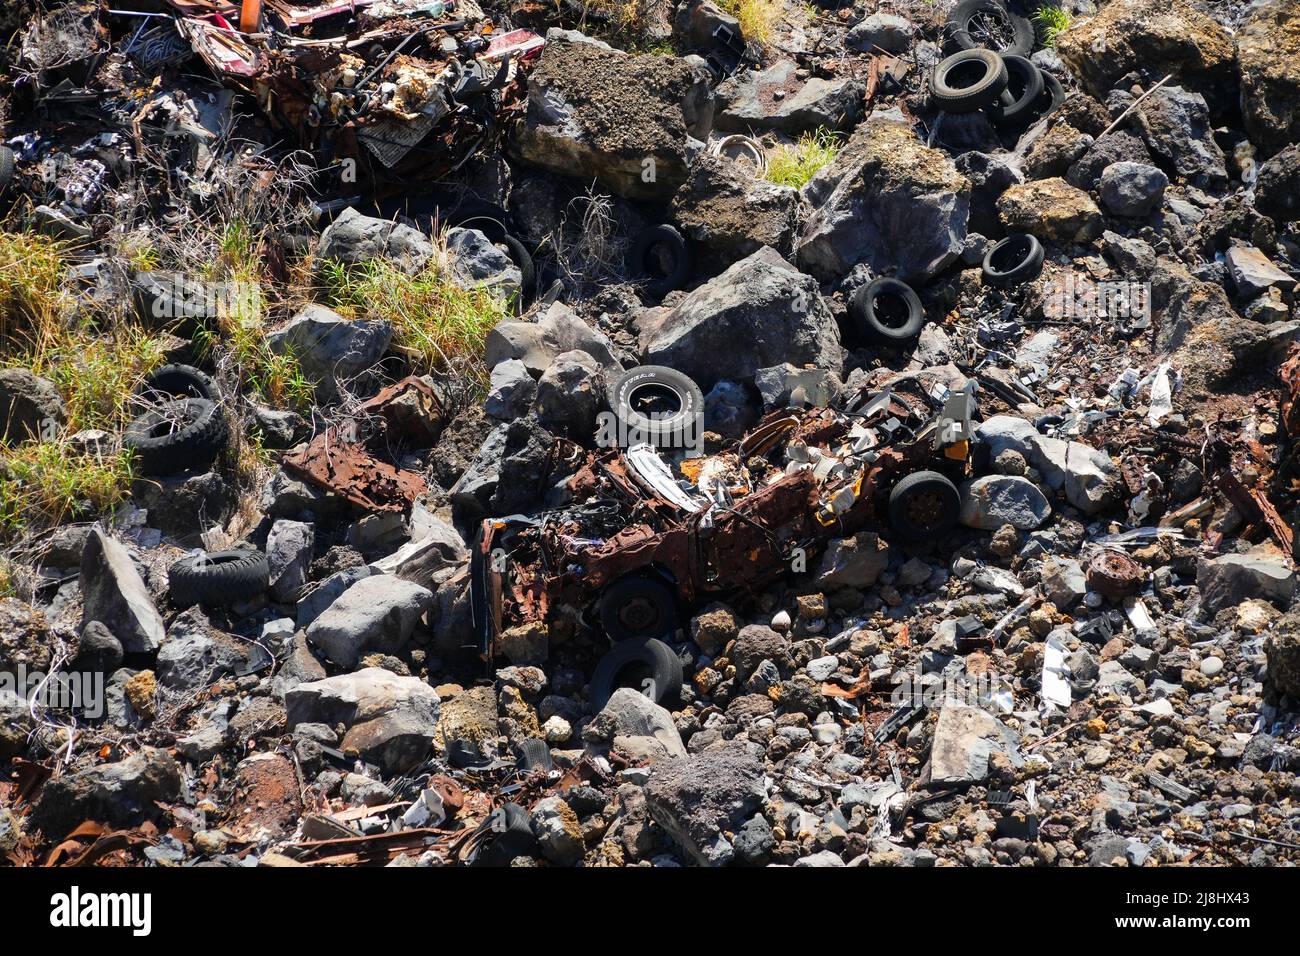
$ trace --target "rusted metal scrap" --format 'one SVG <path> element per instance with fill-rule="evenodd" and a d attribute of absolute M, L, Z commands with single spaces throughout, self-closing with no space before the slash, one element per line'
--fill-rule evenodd
<path fill-rule="evenodd" d="M 427 491 L 427 483 L 419 474 L 399 469 L 373 456 L 360 445 L 342 441 L 336 429 L 332 427 L 316 436 L 302 449 L 289 452 L 282 459 L 283 467 L 296 476 L 335 493 L 366 510 L 401 512 L 409 511 L 416 497 Z"/>
<path fill-rule="evenodd" d="M 446 419 L 446 410 L 443 400 L 428 377 L 409 376 L 387 387 L 361 405 L 361 412 L 381 416 L 393 432 L 407 438 L 419 447 L 430 447 L 437 441 Z"/>
<path fill-rule="evenodd" d="M 1089 589 L 1109 598 L 1116 599 L 1132 595 L 1141 588 L 1146 578 L 1146 569 L 1132 558 L 1120 551 L 1107 549 L 1101 551 L 1090 560 L 1085 573 L 1086 582 Z"/>

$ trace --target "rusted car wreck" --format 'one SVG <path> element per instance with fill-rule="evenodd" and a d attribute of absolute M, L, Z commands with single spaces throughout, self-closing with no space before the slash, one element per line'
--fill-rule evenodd
<path fill-rule="evenodd" d="M 674 471 L 656 449 L 643 443 L 618 451 L 590 452 L 569 480 L 570 505 L 536 516 L 484 519 L 470 568 L 474 618 L 483 652 L 490 660 L 502 632 L 518 625 L 563 620 L 602 630 L 613 642 L 670 638 L 687 608 L 708 595 L 744 595 L 785 574 L 815 568 L 814 559 L 829 540 L 875 526 L 896 538 L 916 541 L 940 537 L 954 526 L 960 506 L 956 482 L 970 475 L 972 391 L 945 394 L 938 416 L 930 412 L 935 401 L 913 381 L 876 394 L 861 396 L 841 410 L 823 408 L 773 411 L 740 441 L 718 454 L 679 460 Z"/>

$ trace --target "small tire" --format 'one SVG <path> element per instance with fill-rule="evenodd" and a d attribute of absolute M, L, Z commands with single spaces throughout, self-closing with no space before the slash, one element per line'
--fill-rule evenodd
<path fill-rule="evenodd" d="M 970 49 L 962 51 L 943 60 L 933 68 L 930 83 L 930 94 L 933 104 L 943 111 L 956 114 L 971 113 L 997 102 L 1008 82 L 1007 66 L 997 52 L 983 49 Z"/>
<path fill-rule="evenodd" d="M 850 302 L 850 313 L 862 338 L 880 345 L 901 346 L 915 339 L 925 323 L 925 313 L 919 298 L 914 290 L 904 282 L 893 278 L 879 278 L 859 289 Z"/>
<path fill-rule="evenodd" d="M 626 641 L 618 644 L 602 657 L 593 672 L 590 684 L 592 713 L 600 713 L 616 690 L 625 687 L 633 689 L 670 711 L 679 708 L 681 700 L 681 688 L 684 678 L 681 661 L 667 644 L 657 638 L 641 641 Z"/>
<path fill-rule="evenodd" d="M 475 844 L 467 860 L 469 865 L 475 867 L 507 867 L 513 859 L 531 852 L 536 846 L 537 841 L 532 829 L 531 816 L 526 809 L 514 803 L 506 803 L 491 812 L 474 834 Z"/>
<path fill-rule="evenodd" d="M 670 292 L 684 287 L 691 275 L 692 267 L 691 258 L 684 239 L 676 229 L 668 225 L 659 225 L 648 228 L 638 235 L 629 252 L 629 263 L 632 274 L 643 277 L 645 291 L 655 298 L 661 298 Z M 668 258 L 671 265 L 655 264 L 661 249 Z"/>
<path fill-rule="evenodd" d="M 932 541 L 950 532 L 956 525 L 960 510 L 960 493 L 954 484 L 944 475 L 931 471 L 919 471 L 906 476 L 892 488 L 888 501 L 888 515 L 891 526 L 900 537 L 909 542 Z"/>
<path fill-rule="evenodd" d="M 171 475 L 210 465 L 226 446 L 228 439 L 226 418 L 219 405 L 204 399 L 178 399 L 166 403 L 132 420 L 123 433 L 122 446 L 135 452 L 143 474 L 153 476 Z"/>
<path fill-rule="evenodd" d="M 1005 53 L 1002 57 L 1008 71 L 1008 84 L 998 100 L 986 107 L 989 117 L 996 126 L 1003 129 L 1015 129 L 1027 126 L 1033 118 L 1035 109 L 1040 100 L 1045 84 L 1041 70 L 1026 57 Z"/>
<path fill-rule="evenodd" d="M 201 398 L 215 403 L 221 400 L 220 392 L 214 380 L 200 369 L 184 364 L 176 363 L 163 366 L 147 375 L 137 391 L 137 395 L 144 397 L 163 395 L 179 398 Z"/>
<path fill-rule="evenodd" d="M 516 764 L 519 769 L 525 772 L 545 771 L 550 772 L 554 767 L 549 747 L 546 741 L 536 738 L 525 738 L 515 748 Z"/>
<path fill-rule="evenodd" d="M 962 0 L 954 8 L 947 21 L 947 32 L 954 46 L 960 50 L 990 48 L 999 53 L 1026 56 L 1032 52 L 1036 37 L 1033 24 L 1027 19 L 1010 12 L 1001 0 Z M 989 31 L 991 25 L 996 32 Z M 999 40 L 1006 44 L 1000 45 Z"/>
<path fill-rule="evenodd" d="M 633 574 L 614 582 L 606 588 L 600 598 L 599 609 L 600 622 L 608 638 L 615 643 L 643 641 L 652 638 L 670 638 L 676 633 L 678 626 L 677 602 L 675 593 L 666 583 L 655 577 Z"/>
<path fill-rule="evenodd" d="M 6 146 L 0 146 L 0 197 L 6 195 L 12 182 L 15 172 L 15 155 L 12 149 Z"/>
<path fill-rule="evenodd" d="M 147 329 L 156 330 L 178 322 L 194 323 L 206 320 L 215 321 L 218 317 L 218 312 L 209 289 L 202 284 L 185 279 L 182 275 L 173 273 L 137 272 L 132 280 L 132 292 L 138 318 Z M 183 295 L 177 296 L 177 290 L 182 290 Z"/>
<path fill-rule="evenodd" d="M 614 378 L 608 388 L 607 401 L 620 426 L 620 445 L 631 445 L 643 441 L 660 448 L 682 448 L 692 446 L 699 437 L 704 405 L 702 389 L 688 376 L 673 369 L 660 366 L 637 366 Z"/>
<path fill-rule="evenodd" d="M 255 598 L 265 592 L 269 586 L 269 561 L 264 553 L 248 550 L 237 550 L 205 553 L 184 558 L 173 564 L 168 571 L 169 594 L 173 608 L 180 610 L 196 605 L 212 607 L 225 607 Z"/>
<path fill-rule="evenodd" d="M 1039 119 L 1048 115 L 1061 106 L 1065 99 L 1066 95 L 1063 85 L 1057 77 L 1048 71 L 1039 69 L 1044 82 L 1043 90 L 1033 108 L 1034 118 Z"/>
<path fill-rule="evenodd" d="M 1044 250 L 1039 240 L 1031 234 L 1021 233 L 1007 237 L 995 244 L 986 252 L 982 265 L 983 280 L 992 285 L 1006 287 L 1034 280 L 1042 271 L 1044 260 Z"/>

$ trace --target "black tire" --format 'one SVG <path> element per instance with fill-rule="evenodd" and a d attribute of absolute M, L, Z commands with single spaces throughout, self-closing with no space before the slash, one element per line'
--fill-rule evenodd
<path fill-rule="evenodd" d="M 191 398 L 170 401 L 130 421 L 123 434 L 122 445 L 135 452 L 142 473 L 151 476 L 170 475 L 210 465 L 225 447 L 228 440 L 226 418 L 220 406 L 208 400 Z"/>
<path fill-rule="evenodd" d="M 1027 56 L 1032 52 L 1036 38 L 1033 24 L 1027 19 L 1010 12 L 1000 0 L 961 0 L 952 11 L 947 22 L 946 30 L 953 45 L 960 50 L 987 48 L 999 53 Z"/>
<path fill-rule="evenodd" d="M 208 289 L 201 283 L 188 280 L 176 273 L 137 272 L 133 280 L 133 297 L 139 319 L 147 328 L 156 330 L 179 322 L 191 324 L 201 321 L 215 321 L 218 317 L 217 309 Z"/>
<path fill-rule="evenodd" d="M 15 156 L 13 150 L 6 146 L 0 146 L 0 197 L 4 196 L 8 191 L 15 173 Z"/>
<path fill-rule="evenodd" d="M 601 659 L 593 672 L 590 684 L 592 713 L 600 713 L 616 690 L 623 687 L 630 687 L 670 711 L 680 707 L 681 687 L 684 679 L 681 661 L 669 646 L 659 639 L 650 639 L 643 641 L 626 641 L 618 644 Z"/>
<path fill-rule="evenodd" d="M 637 366 L 614 378 L 608 389 L 608 404 L 621 426 L 620 444 L 626 436 L 628 445 L 644 441 L 661 448 L 686 448 L 700 437 L 699 432 L 704 406 L 703 390 L 689 377 L 671 368 L 656 366 Z"/>
<path fill-rule="evenodd" d="M 517 804 L 507 803 L 494 810 L 480 825 L 473 837 L 475 844 L 466 862 L 472 867 L 507 867 L 515 857 L 531 853 L 536 846 L 536 838 L 531 827 L 531 817 L 527 810 Z"/>
<path fill-rule="evenodd" d="M 879 278 L 855 292 L 850 304 L 850 311 L 859 333 L 864 339 L 881 345 L 900 346 L 914 340 L 921 330 L 925 322 L 924 310 L 915 291 L 904 282 L 893 278 Z"/>
<path fill-rule="evenodd" d="M 197 604 L 210 607 L 223 607 L 253 599 L 265 592 L 269 585 L 269 564 L 265 554 L 251 549 L 205 553 L 181 559 L 171 566 L 168 574 L 170 599 L 174 609 L 181 610 Z"/>
<path fill-rule="evenodd" d="M 508 255 L 512 262 L 520 269 L 521 275 L 521 305 L 528 305 L 536 295 L 536 271 L 533 257 L 521 241 L 513 235 L 506 233 L 496 240 L 497 244 L 505 246 Z"/>
<path fill-rule="evenodd" d="M 543 771 L 550 772 L 554 767 L 549 746 L 546 741 L 536 738 L 525 738 L 515 748 L 516 763 L 519 769 L 525 772 Z"/>
<path fill-rule="evenodd" d="M 1008 237 L 993 245 L 984 256 L 982 271 L 985 282 L 993 285 L 1006 287 L 1033 280 L 1041 273 L 1044 261 L 1044 250 L 1039 240 L 1031 234 L 1019 233 Z"/>
<path fill-rule="evenodd" d="M 1014 129 L 1027 126 L 1033 118 L 1044 89 L 1045 81 L 1040 69 L 1024 56 L 1008 54 L 1001 56 L 1008 70 L 1008 84 L 996 102 L 987 107 L 988 116 L 999 128 Z"/>
<path fill-rule="evenodd" d="M 891 491 L 888 502 L 888 513 L 891 526 L 900 537 L 911 542 L 932 541 L 948 533 L 955 527 L 960 510 L 960 495 L 955 485 L 944 475 L 931 471 L 919 471 L 904 477 Z"/>
<path fill-rule="evenodd" d="M 666 583 L 654 577 L 639 575 L 630 575 L 613 582 L 600 597 L 599 614 L 601 625 L 612 642 L 635 642 L 653 638 L 671 638 L 678 628 L 677 600 L 673 589 Z"/>
<path fill-rule="evenodd" d="M 930 95 L 935 106 L 944 111 L 957 114 L 974 112 L 997 102 L 1008 82 L 1007 68 L 998 52 L 982 49 L 968 49 L 953 55 L 936 64 L 931 74 Z"/>
<path fill-rule="evenodd" d="M 693 272 L 691 258 L 683 237 L 670 225 L 657 225 L 644 230 L 633 243 L 629 255 L 629 265 L 634 276 L 642 277 L 646 292 L 656 298 L 661 298 L 669 292 L 684 287 Z"/>
<path fill-rule="evenodd" d="M 180 398 L 201 398 L 215 403 L 221 400 L 220 392 L 214 380 L 200 369 L 184 364 L 176 363 L 163 366 L 146 376 L 137 394 L 143 396 L 165 395 Z"/>
<path fill-rule="evenodd" d="M 1042 118 L 1057 109 L 1064 101 L 1066 96 L 1064 88 L 1059 79 L 1051 73 L 1045 70 L 1039 70 L 1044 82 L 1043 89 L 1033 110 L 1035 119 Z"/>

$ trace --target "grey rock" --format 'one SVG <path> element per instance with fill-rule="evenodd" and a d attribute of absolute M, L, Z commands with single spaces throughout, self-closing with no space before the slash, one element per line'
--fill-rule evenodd
<path fill-rule="evenodd" d="M 506 253 L 491 242 L 482 232 L 475 229 L 455 227 L 447 231 L 445 243 L 450 274 L 457 285 L 465 289 L 486 288 L 501 299 L 512 300 L 521 293 L 522 273 Z"/>
<path fill-rule="evenodd" d="M 50 839 L 56 839 L 87 819 L 121 827 L 134 826 L 155 812 L 155 801 L 171 802 L 179 798 L 182 780 L 179 766 L 167 752 L 156 748 L 147 747 L 117 762 L 96 766 L 55 777 L 46 783 L 31 814 L 31 822 Z"/>
<path fill-rule="evenodd" d="M 1297 286 L 1297 280 L 1282 271 L 1260 250 L 1252 246 L 1234 244 L 1226 251 L 1226 263 L 1234 287 L 1240 296 L 1252 299 L 1265 293 L 1271 289 L 1276 289 L 1288 300 Z"/>
<path fill-rule="evenodd" d="M 385 319 L 366 319 L 346 320 L 328 308 L 312 303 L 297 313 L 284 327 L 266 335 L 267 346 L 278 354 L 291 354 L 297 359 L 306 375 L 316 383 L 317 400 L 327 403 L 338 400 L 341 387 L 348 386 L 349 391 L 363 390 L 373 368 L 386 351 L 392 337 L 392 324 Z"/>
<path fill-rule="evenodd" d="M 1255 197 L 1254 206 L 1260 212 L 1270 217 L 1279 225 L 1300 219 L 1300 143 L 1296 143 L 1283 149 L 1259 166 L 1254 189 Z"/>
<path fill-rule="evenodd" d="M 297 604 L 296 619 L 299 629 L 305 629 L 314 621 L 340 596 L 357 581 L 374 573 L 369 566 L 362 566 L 346 568 L 336 572 L 323 580 L 310 592 L 301 598 Z"/>
<path fill-rule="evenodd" d="M 801 267 L 825 282 L 844 277 L 853 266 L 863 261 L 877 274 L 892 270 L 904 281 L 922 283 L 950 265 L 961 253 L 965 242 L 971 185 L 942 151 L 926 148 L 905 123 L 873 118 L 862 124 L 831 163 L 821 169 L 802 190 L 813 210 L 797 245 L 797 260 Z"/>
<path fill-rule="evenodd" d="M 0 369 L 0 442 L 18 443 L 29 440 L 48 440 L 56 437 L 58 430 L 67 421 L 67 412 L 57 387 L 51 381 L 37 376 L 27 369 L 19 367 Z"/>
<path fill-rule="evenodd" d="M 890 556 L 889 546 L 874 532 L 862 532 L 850 538 L 832 539 L 828 544 L 817 572 L 816 583 L 821 588 L 847 588 L 862 589 L 872 586 L 888 565 Z"/>
<path fill-rule="evenodd" d="M 995 457 L 1007 448 L 1017 451 L 1042 475 L 1051 491 L 1064 491 L 1067 500 L 1082 511 L 1093 514 L 1109 505 L 1114 495 L 1114 483 L 1118 472 L 1110 457 L 1103 452 L 1083 443 L 1052 438 L 1042 435 L 1026 419 L 1010 416 L 994 416 L 977 426 L 977 435 L 988 444 L 991 456 Z"/>
<path fill-rule="evenodd" d="M 539 800 L 532 808 L 532 825 L 534 834 L 537 838 L 539 848 L 546 859 L 559 866 L 571 866 L 581 860 L 584 852 L 581 828 L 578 818 L 569 804 L 556 795 Z"/>
<path fill-rule="evenodd" d="M 798 190 L 756 179 L 751 169 L 727 158 L 703 154 L 691 166 L 687 182 L 674 198 L 669 211 L 673 221 L 688 239 L 705 267 L 712 270 L 722 269 L 768 246 L 791 258 L 802 203 Z"/>
<path fill-rule="evenodd" d="M 917 27 L 910 20 L 894 14 L 879 12 L 867 17 L 852 27 L 845 38 L 846 45 L 853 49 L 868 53 L 876 53 L 883 51 L 889 53 L 902 53 L 909 49 L 917 34 Z"/>
<path fill-rule="evenodd" d="M 308 570 L 312 557 L 315 537 L 314 526 L 308 523 L 284 520 L 274 522 L 267 539 L 266 552 L 270 569 L 269 590 L 273 599 L 282 603 L 291 603 L 295 602 L 306 583 Z"/>
<path fill-rule="evenodd" d="M 612 741 L 616 736 L 631 737 L 649 737 L 655 739 L 672 758 L 687 757 L 687 751 L 670 713 L 664 708 L 632 688 L 620 688 L 614 691 L 606 705 L 584 730 L 584 739 Z"/>
<path fill-rule="evenodd" d="M 687 758 L 658 766 L 645 790 L 647 808 L 653 818 L 699 864 L 709 866 L 726 865 L 736 854 L 723 833 L 736 831 L 760 806 L 764 798 L 763 765 L 753 746 L 734 739 Z"/>
<path fill-rule="evenodd" d="M 384 574 L 365 577 L 355 583 L 329 606 L 306 630 L 308 640 L 341 667 L 352 668 L 365 652 L 397 653 L 404 647 L 419 619 L 432 604 L 433 594 L 428 589 L 395 576 Z"/>
<path fill-rule="evenodd" d="M 162 647 L 166 634 L 162 619 L 148 591 L 125 546 L 106 534 L 101 527 L 96 526 L 87 539 L 80 570 L 80 586 L 84 606 L 82 628 L 92 621 L 99 621 L 120 641 L 126 653 L 152 653 Z"/>
<path fill-rule="evenodd" d="M 947 700 L 940 711 L 935 727 L 930 760 L 930 780 L 936 785 L 978 783 L 988 778 L 990 756 L 995 752 L 1003 754 L 1017 767 L 1023 762 L 1018 750 L 1018 735 L 984 710 Z"/>
<path fill-rule="evenodd" d="M 502 362 L 512 359 L 520 360 L 533 375 L 540 376 L 558 355 L 575 350 L 583 351 L 594 357 L 602 367 L 608 369 L 620 368 L 609 339 L 602 333 L 590 326 L 565 304 L 556 302 L 535 322 L 511 321 L 500 322 L 489 332 L 485 346 L 485 363 L 493 369 Z"/>
<path fill-rule="evenodd" d="M 673 37 L 688 49 L 709 48 L 715 41 L 715 34 L 721 26 L 739 36 L 741 32 L 739 21 L 708 0 L 688 0 L 678 6 L 673 20 L 672 33 Z"/>
<path fill-rule="evenodd" d="M 212 525 L 224 522 L 232 512 L 238 500 L 238 492 L 216 470 L 195 474 L 191 473 L 172 476 L 139 478 L 132 482 L 132 501 L 146 510 L 148 525 L 168 535 L 183 537 L 205 530 Z"/>
<path fill-rule="evenodd" d="M 193 606 L 176 617 L 168 628 L 166 639 L 158 653 L 155 670 L 159 683 L 166 688 L 193 692 L 226 677 L 249 673 L 270 665 L 270 659 L 263 647 L 239 639 L 215 628 L 199 608 Z"/>
<path fill-rule="evenodd" d="M 355 753 L 391 772 L 404 770 L 426 757 L 435 736 L 440 707 L 439 697 L 432 687 L 415 677 L 404 677 L 382 668 L 366 668 L 359 671 L 299 685 L 284 694 L 289 728 L 305 723 L 343 724 L 348 728 L 339 747 L 346 753 Z"/>
<path fill-rule="evenodd" d="M 854 126 L 861 114 L 865 86 L 861 80 L 838 78 L 833 79 L 811 78 L 803 80 L 798 77 L 798 66 L 791 60 L 782 60 L 761 71 L 744 71 L 726 79 L 716 89 L 717 104 L 715 119 L 717 129 L 738 132 L 750 132 L 756 130 L 776 130 L 793 135 L 822 128 L 848 129 Z"/>
<path fill-rule="evenodd" d="M 1044 595 L 1062 610 L 1066 610 L 1082 599 L 1087 590 L 1085 577 L 1080 561 L 1059 556 L 1053 556 L 1044 561 L 1041 576 Z"/>
<path fill-rule="evenodd" d="M 1025 176 L 1005 156 L 973 151 L 957 155 L 954 161 L 955 169 L 970 182 L 968 229 L 990 237 L 1001 236 L 1004 231 L 998 215 L 996 203 L 1004 191 L 1011 186 L 1023 182 Z"/>
<path fill-rule="evenodd" d="M 501 362 L 492 368 L 488 393 L 484 403 L 484 410 L 489 416 L 502 421 L 510 421 L 526 413 L 532 405 L 537 393 L 537 384 L 524 362 L 512 358 Z"/>
<path fill-rule="evenodd" d="M 966 526 L 986 530 L 995 530 L 1009 523 L 1020 530 L 1032 530 L 1042 524 L 1051 514 L 1050 504 L 1039 488 L 1026 478 L 1010 475 L 994 475 L 974 479 L 961 487 L 961 506 L 959 521 Z"/>
<path fill-rule="evenodd" d="M 120 667 L 125 652 L 121 644 L 105 625 L 98 621 L 91 621 L 83 627 L 78 644 L 76 656 L 70 666 L 71 672 L 82 672 L 108 674 Z"/>
<path fill-rule="evenodd" d="M 755 373 L 755 383 L 766 407 L 773 408 L 789 405 L 800 407 L 807 406 L 826 407 L 834 400 L 841 387 L 837 377 L 822 369 L 798 368 L 786 362 L 773 367 L 760 369 Z"/>
<path fill-rule="evenodd" d="M 596 428 L 596 417 L 605 402 L 605 378 L 600 364 L 586 352 L 574 350 L 557 356 L 538 381 L 535 402 L 535 409 L 539 421 L 556 434 L 565 434 L 576 439 L 589 438 Z"/>
<path fill-rule="evenodd" d="M 1144 217 L 1159 208 L 1169 179 L 1162 171 L 1151 165 L 1133 162 L 1118 162 L 1106 167 L 1100 179 L 1099 192 L 1101 201 L 1108 211 L 1116 215 L 1137 218 Z"/>
<path fill-rule="evenodd" d="M 1136 109 L 1137 125 L 1147 146 L 1153 154 L 1171 164 L 1178 174 L 1201 185 L 1223 185 L 1228 179 L 1223 152 L 1215 140 L 1208 107 L 1202 95 L 1177 86 L 1165 86 L 1153 93 Z"/>
<path fill-rule="evenodd" d="M 391 221 L 365 216 L 350 206 L 323 231 L 316 253 L 317 261 L 331 260 L 350 266 L 357 266 L 378 259 L 386 260 L 407 274 L 414 275 L 424 268 L 434 254 L 434 248 L 428 237 L 413 227 Z"/>
<path fill-rule="evenodd" d="M 773 249 L 764 248 L 692 291 L 652 325 L 642 325 L 642 342 L 647 363 L 669 366 L 690 376 L 706 390 L 722 379 L 748 380 L 760 369 L 785 362 L 838 371 L 844 358 L 835 321 L 814 279 L 797 271 Z"/>
<path fill-rule="evenodd" d="M 1245 554 L 1228 554 L 1213 558 L 1202 558 L 1197 565 L 1197 586 L 1200 592 L 1202 607 L 1211 614 L 1253 598 L 1264 598 L 1285 609 L 1296 591 L 1296 576 L 1288 560 L 1271 546 L 1262 545 Z"/>

